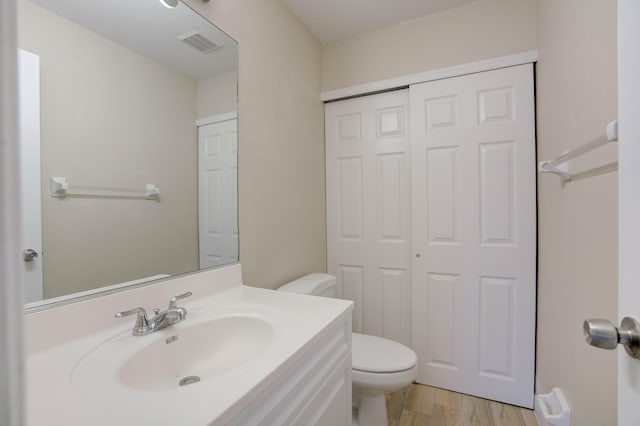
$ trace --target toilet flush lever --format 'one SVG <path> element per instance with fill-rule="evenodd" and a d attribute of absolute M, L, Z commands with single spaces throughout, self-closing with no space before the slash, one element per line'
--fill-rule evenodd
<path fill-rule="evenodd" d="M 635 319 L 628 317 L 624 317 L 619 328 L 614 325 L 609 321 L 604 319 L 593 319 L 585 320 L 583 324 L 584 335 L 587 343 L 593 346 L 611 350 L 616 349 L 618 344 L 622 344 L 629 356 L 640 359 L 640 325 Z"/>

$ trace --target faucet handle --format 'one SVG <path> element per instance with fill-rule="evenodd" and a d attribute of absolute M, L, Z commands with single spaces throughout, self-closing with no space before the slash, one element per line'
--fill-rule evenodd
<path fill-rule="evenodd" d="M 183 299 L 192 296 L 192 292 L 188 290 L 188 292 L 172 297 L 170 300 L 168 309 L 177 309 L 177 300 Z"/>
<path fill-rule="evenodd" d="M 116 318 L 120 318 L 132 315 L 137 314 L 136 322 L 134 326 L 133 332 L 135 336 L 136 331 L 141 332 L 149 328 L 149 323 L 145 309 L 141 307 L 138 307 L 133 309 L 116 313 L 115 316 Z"/>

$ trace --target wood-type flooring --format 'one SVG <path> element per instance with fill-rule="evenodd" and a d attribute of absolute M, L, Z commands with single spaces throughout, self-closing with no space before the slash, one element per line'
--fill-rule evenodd
<path fill-rule="evenodd" d="M 389 426 L 538 426 L 532 410 L 501 403 L 437 388 L 418 384 L 412 384 L 387 396 L 387 405 Z"/>

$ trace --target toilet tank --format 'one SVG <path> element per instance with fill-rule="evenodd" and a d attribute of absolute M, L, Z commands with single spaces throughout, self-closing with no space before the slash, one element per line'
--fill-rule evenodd
<path fill-rule="evenodd" d="M 278 288 L 279 291 L 285 291 L 295 293 L 312 295 L 335 298 L 336 296 L 336 287 L 337 281 L 335 277 L 329 274 L 323 273 L 312 273 L 290 282 Z"/>

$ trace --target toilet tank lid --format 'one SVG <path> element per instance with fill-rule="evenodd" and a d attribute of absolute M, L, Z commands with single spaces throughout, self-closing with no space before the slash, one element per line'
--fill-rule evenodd
<path fill-rule="evenodd" d="M 280 287 L 279 290 L 284 291 L 303 294 L 316 295 L 336 284 L 336 278 L 330 274 L 322 273 L 312 273 L 290 282 Z"/>

